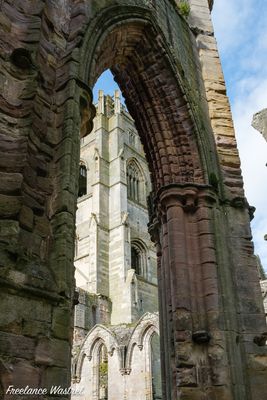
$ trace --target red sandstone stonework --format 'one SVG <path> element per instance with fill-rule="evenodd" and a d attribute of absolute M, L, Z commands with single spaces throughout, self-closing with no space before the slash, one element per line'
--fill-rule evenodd
<path fill-rule="evenodd" d="M 0 1 L 1 54 L 0 59 L 1 109 L 0 132 L 0 267 L 1 296 L 0 309 L 0 388 L 4 394 L 10 384 L 16 387 L 35 386 L 49 389 L 52 385 L 70 387 L 70 351 L 72 338 L 74 290 L 74 238 L 79 158 L 79 139 L 90 131 L 94 114 L 91 89 L 97 78 L 105 69 L 110 68 L 121 88 L 144 145 L 152 180 L 150 233 L 157 245 L 159 282 L 164 399 L 203 400 L 263 400 L 267 389 L 267 357 L 263 339 L 266 326 L 251 238 L 248 204 L 244 197 L 240 165 L 225 88 L 209 16 L 207 0 L 192 1 L 188 22 L 178 14 L 177 1 L 131 0 L 104 1 L 66 0 L 19 0 L 12 2 Z M 37 399 L 54 398 L 44 395 Z"/>

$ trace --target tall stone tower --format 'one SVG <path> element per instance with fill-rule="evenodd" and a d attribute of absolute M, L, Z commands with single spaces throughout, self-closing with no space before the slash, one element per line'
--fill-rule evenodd
<path fill-rule="evenodd" d="M 267 370 L 266 325 L 250 228 L 251 209 L 245 197 L 233 125 L 210 15 L 213 1 L 204 0 L 188 0 L 190 11 L 178 0 L 19 0 L 10 2 L 3 0 L 0 4 L 1 54 L 0 61 L 1 109 L 0 132 L 1 137 L 0 224 L 0 274 L 1 290 L 0 313 L 0 384 L 4 399 L 17 394 L 8 392 L 8 387 L 39 387 L 44 400 L 55 397 L 50 390 L 53 385 L 69 388 L 71 380 L 71 355 L 75 285 L 74 277 L 75 229 L 80 161 L 80 138 L 91 134 L 95 112 L 91 90 L 100 74 L 109 67 L 119 85 L 142 142 L 151 177 L 151 188 L 149 212 L 149 231 L 156 248 L 158 277 L 163 399 L 169 400 L 184 399 L 205 400 L 260 400 L 267 391 Z M 97 285 L 104 291 L 108 279 L 103 279 L 106 267 L 105 262 L 98 271 L 103 275 L 88 280 L 88 284 Z M 100 231 L 103 236 L 105 215 L 97 215 L 97 209 L 91 223 L 97 225 L 101 221 Z M 103 364 L 114 348 L 112 342 L 107 354 L 99 341 L 99 353 Z M 108 285 L 110 293 L 116 286 L 115 248 L 113 246 L 114 274 Z M 105 152 L 95 155 L 95 161 L 104 164 Z M 106 203 L 105 188 L 102 184 L 97 187 L 104 194 L 98 198 Z M 123 231 L 121 214 L 120 226 L 111 228 L 117 233 Z M 135 338 L 133 346 L 143 345 Z M 99 144 L 98 149 L 105 149 L 106 144 Z M 124 160 L 118 159 L 113 165 L 118 165 Z M 67 392 L 61 398 L 69 399 Z"/>
<path fill-rule="evenodd" d="M 82 141 L 81 149 L 80 182 L 83 182 L 84 170 L 86 175 L 86 188 L 80 194 L 76 219 L 77 233 L 76 241 L 77 245 L 75 266 L 76 270 L 76 285 L 92 293 L 99 294 L 109 297 L 112 303 L 112 311 L 110 315 L 110 324 L 131 323 L 137 320 L 145 311 L 152 312 L 158 310 L 157 301 L 156 257 L 155 245 L 151 242 L 147 227 L 148 223 L 147 197 L 151 190 L 150 176 L 141 143 L 135 128 L 133 120 L 120 102 L 119 93 L 115 91 L 115 99 L 105 95 L 100 91 L 93 131 L 86 137 Z"/>
<path fill-rule="evenodd" d="M 79 303 L 75 310 L 73 383 L 76 391 L 85 387 L 84 398 L 101 398 L 101 389 L 103 398 L 114 399 L 126 397 L 133 400 L 145 398 L 150 399 L 162 399 L 159 356 L 158 301 L 156 251 L 148 232 L 148 222 L 147 197 L 151 190 L 150 176 L 142 145 L 132 118 L 120 100 L 118 90 L 113 97 L 103 95 L 103 90 L 99 92 L 93 131 L 81 141 L 78 209 L 76 217 L 76 252 L 75 256 L 76 282 L 79 294 Z M 108 351 L 112 338 L 118 342 L 114 347 L 112 356 L 107 357 L 106 366 L 106 383 L 99 378 L 102 363 L 98 355 L 98 340 Z M 134 337 L 139 336 L 136 347 L 132 348 Z M 92 354 L 89 362 L 84 362 Z M 126 353 L 124 358 L 121 353 Z"/>

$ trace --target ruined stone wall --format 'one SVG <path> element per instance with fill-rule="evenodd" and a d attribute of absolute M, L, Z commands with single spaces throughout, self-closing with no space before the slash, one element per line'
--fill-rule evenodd
<path fill-rule="evenodd" d="M 262 134 L 265 140 L 267 140 L 267 109 L 264 109 L 254 115 L 253 117 L 252 126 Z"/>
<path fill-rule="evenodd" d="M 99 399 L 98 395 L 100 383 L 98 377 L 99 362 L 97 358 L 98 343 L 102 343 L 106 346 L 108 353 L 107 367 L 108 395 L 109 400 L 116 400 L 119 398 L 125 398 L 129 400 L 143 399 L 152 400 L 156 398 L 152 396 L 156 393 L 158 399 L 162 399 L 160 380 L 153 387 L 153 381 L 152 377 L 159 377 L 160 368 L 159 355 L 159 342 L 156 340 L 152 356 L 152 346 L 151 342 L 153 337 L 158 337 L 159 331 L 157 313 L 145 313 L 140 320 L 133 324 L 124 324 L 106 327 L 102 325 L 97 325 L 89 332 L 78 353 L 74 363 L 73 382 L 72 388 L 77 391 L 85 387 L 85 389 L 82 395 L 72 396 L 72 400 L 87 400 L 88 398 Z"/>
<path fill-rule="evenodd" d="M 0 2 L 1 54 L 0 60 L 1 108 L 1 195 L 0 200 L 1 290 L 1 385 L 5 391 L 10 383 L 20 388 L 28 385 L 48 388 L 52 385 L 68 386 L 70 381 L 70 350 L 72 338 L 72 313 L 74 300 L 74 238 L 79 156 L 79 133 L 83 136 L 91 131 L 94 112 L 91 102 L 91 89 L 100 73 L 110 67 L 125 96 L 128 108 L 134 118 L 144 147 L 152 178 L 151 213 L 150 232 L 157 245 L 160 299 L 163 387 L 165 399 L 225 399 L 260 400 L 267 389 L 265 336 L 266 328 L 249 224 L 249 208 L 244 196 L 239 161 L 225 89 L 209 16 L 209 3 L 205 0 L 191 0 L 191 22 L 178 14 L 177 1 L 129 0 L 90 1 L 18 0 L 12 3 L 4 0 Z"/>
<path fill-rule="evenodd" d="M 152 385 L 158 394 L 161 392 L 159 335 L 153 349 L 153 361 L 151 354 L 151 343 L 146 343 L 140 355 L 141 349 L 134 352 L 136 358 L 128 367 L 119 365 L 116 355 L 127 351 L 127 338 L 134 329 L 142 331 L 137 322 L 141 317 L 144 330 L 155 321 L 158 327 L 158 317 L 153 314 L 143 314 L 158 311 L 158 298 L 155 248 L 148 233 L 148 214 L 146 199 L 150 186 L 149 173 L 142 146 L 133 120 L 120 100 L 118 90 L 113 97 L 104 95 L 100 90 L 96 107 L 97 111 L 92 132 L 81 141 L 80 163 L 87 169 L 86 188 L 78 199 L 76 221 L 75 273 L 79 304 L 75 306 L 72 369 L 73 389 L 84 389 L 83 398 L 99 398 L 98 394 L 99 390 L 104 390 L 98 378 L 100 369 L 104 367 L 96 355 L 97 350 L 92 351 L 94 356 L 88 355 L 89 361 L 84 360 L 79 370 L 78 365 L 84 348 L 100 340 L 108 349 L 107 365 L 108 398 L 117 399 L 120 395 L 128 399 L 145 398 L 152 399 Z M 133 161 L 140 170 L 138 198 L 129 198 L 129 188 L 127 184 L 127 175 L 128 165 Z M 143 261 L 143 270 L 135 271 L 131 257 L 131 244 L 133 239 L 140 241 L 146 246 Z M 110 330 L 115 333 L 119 344 L 114 350 L 108 347 L 108 334 Z M 157 382 L 152 381 L 152 361 L 153 371 Z M 107 293 L 110 298 L 102 294 Z"/>
<path fill-rule="evenodd" d="M 86 336 L 91 329 L 97 324 L 110 325 L 110 317 L 112 305 L 109 299 L 104 296 L 100 294 L 94 294 L 84 290 L 80 288 L 77 288 L 79 305 L 78 303 L 75 308 L 74 325 L 73 346 L 72 350 L 73 358 L 75 358 L 78 350 L 79 350 Z"/>

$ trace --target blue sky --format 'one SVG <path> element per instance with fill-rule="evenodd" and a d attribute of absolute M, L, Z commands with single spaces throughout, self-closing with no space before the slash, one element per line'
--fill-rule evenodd
<path fill-rule="evenodd" d="M 118 89 L 118 85 L 116 83 L 113 79 L 113 76 L 109 70 L 107 70 L 100 76 L 95 85 L 93 90 L 93 94 L 94 102 L 96 102 L 98 95 L 98 90 L 103 90 L 105 94 L 108 94 L 112 96 L 114 95 L 114 91 Z"/>
<path fill-rule="evenodd" d="M 255 217 L 252 222 L 253 236 L 255 247 L 255 253 L 260 255 L 263 266 L 267 271 L 267 242 L 262 238 L 267 232 L 267 211 L 265 206 L 267 198 L 267 169 L 265 165 L 267 161 L 267 143 L 259 133 L 251 127 L 253 114 L 267 107 L 267 5 L 266 0 L 215 0 L 212 18 L 225 78 L 227 90 L 231 105 L 245 186 L 246 195 L 250 204 L 256 207 Z"/>
<path fill-rule="evenodd" d="M 267 106 L 267 5 L 266 0 L 215 0 L 212 17 L 226 83 L 228 95 L 230 99 L 241 162 L 242 171 L 244 179 L 246 195 L 250 204 L 256 207 L 255 217 L 252 222 L 253 238 L 255 245 L 255 252 L 260 256 L 263 266 L 267 271 L 267 242 L 262 238 L 267 232 L 267 213 L 265 205 L 267 198 L 267 169 L 265 165 L 267 161 L 267 143 L 258 132 L 251 127 L 252 115 Z M 94 89 L 94 98 L 96 102 L 98 89 L 103 89 L 105 93 L 112 95 L 117 87 L 110 72 L 106 71 L 98 80 Z"/>

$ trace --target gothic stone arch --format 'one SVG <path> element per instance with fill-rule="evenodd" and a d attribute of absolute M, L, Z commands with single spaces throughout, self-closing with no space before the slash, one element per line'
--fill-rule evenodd
<path fill-rule="evenodd" d="M 102 344 L 106 345 L 108 356 L 109 374 L 109 380 L 113 379 L 114 382 L 109 383 L 109 398 L 116 399 L 126 397 L 133 400 L 141 398 L 145 393 L 148 399 L 152 399 L 151 374 L 151 339 L 154 333 L 159 335 L 158 313 L 145 313 L 135 326 L 127 327 L 123 325 L 119 328 L 117 326 L 113 332 L 102 325 L 96 325 L 87 335 L 82 345 L 74 364 L 72 379 L 73 383 L 73 388 L 77 391 L 85 387 L 84 398 L 98 398 L 98 379 L 96 370 L 99 363 L 98 360 L 99 349 Z"/>
<path fill-rule="evenodd" d="M 108 0 L 98 1 L 46 0 L 18 0 L 12 4 L 2 0 L 1 39 L 1 183 L 0 210 L 1 258 L 1 357 L 7 373 L 1 377 L 4 391 L 10 383 L 17 387 L 62 385 L 68 387 L 70 382 L 70 354 L 72 331 L 72 312 L 75 301 L 73 264 L 79 159 L 79 138 L 90 132 L 94 111 L 91 89 L 97 78 L 107 68 L 111 69 L 125 96 L 128 108 L 135 120 L 147 156 L 153 188 L 150 200 L 150 232 L 157 246 L 160 299 L 160 317 L 164 399 L 262 399 L 262 394 L 267 392 L 265 337 L 266 328 L 249 224 L 249 208 L 244 195 L 239 160 L 225 88 L 209 14 L 212 3 L 205 0 L 190 1 L 191 10 L 188 22 L 181 16 L 175 0 Z"/>
<path fill-rule="evenodd" d="M 107 355 L 108 363 L 115 379 L 115 384 L 118 389 L 118 382 L 121 374 L 119 369 L 121 362 L 120 346 L 114 334 L 107 328 L 101 325 L 95 325 L 86 337 L 78 355 L 77 360 L 74 361 L 74 369 L 72 378 L 74 390 L 83 392 L 83 398 L 99 399 L 99 352 L 102 346 L 104 345 L 107 351 Z M 108 397 L 114 398 L 114 393 L 117 390 L 113 390 L 113 397 L 112 394 Z M 121 396 L 123 395 L 118 390 L 118 395 Z"/>

